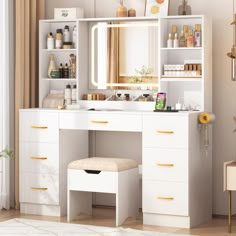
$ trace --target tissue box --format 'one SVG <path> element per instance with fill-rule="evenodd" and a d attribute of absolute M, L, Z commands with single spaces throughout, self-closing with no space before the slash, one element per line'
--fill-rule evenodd
<path fill-rule="evenodd" d="M 84 16 L 84 12 L 83 8 L 54 8 L 54 19 L 70 19 L 83 18 Z"/>

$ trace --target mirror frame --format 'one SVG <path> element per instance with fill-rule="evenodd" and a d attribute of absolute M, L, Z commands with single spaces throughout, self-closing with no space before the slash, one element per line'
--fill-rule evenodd
<path fill-rule="evenodd" d="M 98 87 L 99 86 L 116 86 L 123 87 L 121 86 L 128 87 L 137 87 L 138 85 L 145 86 L 149 86 L 158 87 L 159 85 L 158 80 L 157 83 L 100 83 L 96 81 L 95 80 L 95 57 L 94 59 L 95 51 L 95 32 L 99 27 L 110 28 L 138 27 L 144 27 L 159 26 L 159 22 L 152 22 L 154 23 L 147 22 L 149 23 L 141 22 L 137 22 L 137 24 L 128 24 L 130 23 L 122 24 L 118 24 L 118 23 L 110 25 L 106 24 L 107 25 L 101 25 L 95 24 L 97 25 L 92 26 L 91 33 L 91 82 L 94 86 Z"/>

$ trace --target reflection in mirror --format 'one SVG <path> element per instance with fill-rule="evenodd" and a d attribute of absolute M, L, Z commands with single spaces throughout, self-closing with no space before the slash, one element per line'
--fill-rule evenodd
<path fill-rule="evenodd" d="M 158 77 L 158 22 L 126 22 L 114 23 L 102 22 L 92 26 L 91 55 L 91 89 L 157 89 Z"/>

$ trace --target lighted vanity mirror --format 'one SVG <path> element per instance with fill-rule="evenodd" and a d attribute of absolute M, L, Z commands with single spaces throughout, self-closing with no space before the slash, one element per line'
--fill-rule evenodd
<path fill-rule="evenodd" d="M 89 89 L 142 89 L 157 90 L 158 84 L 158 49 L 159 45 L 158 38 L 158 22 L 130 22 L 100 22 L 94 25 L 91 29 L 91 62 L 90 75 L 91 79 Z"/>

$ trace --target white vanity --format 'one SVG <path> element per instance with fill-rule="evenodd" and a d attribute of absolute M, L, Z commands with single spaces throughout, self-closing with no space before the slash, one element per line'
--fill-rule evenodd
<path fill-rule="evenodd" d="M 198 122 L 198 116 L 201 111 L 211 111 L 211 24 L 205 16 L 174 16 L 160 19 L 146 18 L 81 19 L 65 22 L 61 21 L 47 20 L 40 22 L 40 84 L 39 93 L 40 109 L 20 109 L 20 207 L 22 213 L 59 216 L 66 214 L 66 176 L 67 164 L 73 160 L 89 157 L 94 150 L 99 150 L 97 154 L 110 155 L 120 157 L 119 150 L 111 147 L 115 147 L 117 140 L 112 140 L 115 133 L 125 137 L 130 136 L 128 143 L 130 150 L 125 152 L 138 160 L 141 168 L 142 201 L 143 223 L 151 225 L 169 226 L 189 228 L 201 224 L 211 218 L 211 185 L 211 145 L 205 150 L 202 129 Z M 199 111 L 159 112 L 153 112 L 155 102 L 127 101 L 95 101 L 81 100 L 83 95 L 93 92 L 97 93 L 102 91 L 108 97 L 114 92 L 105 87 L 101 90 L 92 88 L 90 77 L 99 78 L 89 69 L 90 62 L 95 63 L 93 70 L 97 71 L 96 60 L 92 62 L 91 38 L 90 29 L 99 22 L 128 23 L 136 22 L 156 24 L 157 28 L 148 32 L 159 41 L 154 51 L 158 53 L 153 60 L 153 52 L 150 59 L 155 67 L 153 74 L 154 81 L 150 83 L 153 90 L 142 91 L 137 89 L 128 91 L 136 96 L 146 92 L 150 94 L 160 91 L 168 93 L 168 104 L 172 106 L 182 98 Z M 168 32 L 174 23 L 180 28 L 184 24 L 193 25 L 202 24 L 202 48 L 166 48 L 166 43 Z M 62 90 L 67 83 L 76 83 L 78 90 L 78 103 L 82 108 L 78 110 L 68 110 L 46 109 L 42 107 L 44 97 L 52 90 Z M 70 27 L 76 25 L 78 30 L 77 49 L 46 49 L 45 36 L 49 31 L 55 31 L 58 27 L 62 28 L 67 23 Z M 77 58 L 77 69 L 76 78 L 62 79 L 55 79 L 47 78 L 47 63 L 49 56 L 53 53 L 57 59 L 65 63 L 71 53 L 75 54 Z M 200 76 L 165 76 L 163 67 L 167 64 L 182 64 L 184 60 L 201 61 L 202 70 Z M 123 92 L 115 82 L 105 85 L 115 90 Z M 129 78 L 133 76 L 128 73 L 121 76 Z M 87 110 L 95 107 L 95 111 Z M 121 154 L 124 151 L 119 146 Z"/>

